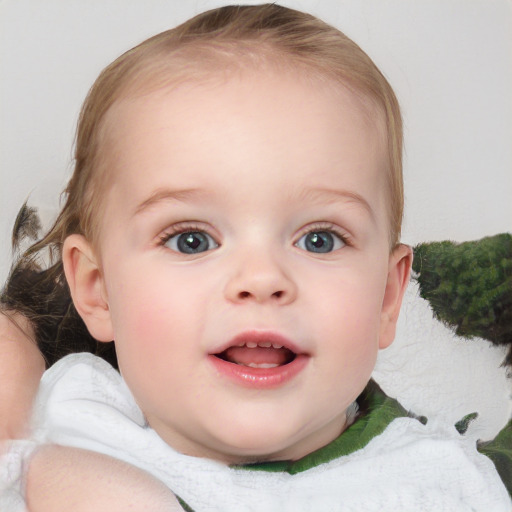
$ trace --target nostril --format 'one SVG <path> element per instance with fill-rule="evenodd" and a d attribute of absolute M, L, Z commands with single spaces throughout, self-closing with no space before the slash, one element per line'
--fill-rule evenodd
<path fill-rule="evenodd" d="M 240 291 L 238 295 L 239 299 L 246 299 L 251 297 L 254 295 L 250 292 L 248 291 Z M 283 297 L 284 293 L 284 291 L 276 291 L 271 294 L 271 298 L 279 299 Z"/>

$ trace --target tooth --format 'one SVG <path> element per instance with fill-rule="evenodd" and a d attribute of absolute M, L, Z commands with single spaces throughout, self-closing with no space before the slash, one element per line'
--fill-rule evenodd
<path fill-rule="evenodd" d="M 271 344 L 274 349 L 279 349 L 283 347 L 282 345 L 275 343 L 273 343 Z"/>
<path fill-rule="evenodd" d="M 255 348 L 259 345 L 257 343 L 253 342 L 246 342 L 246 346 L 249 348 Z"/>
<path fill-rule="evenodd" d="M 260 342 L 259 345 L 260 347 L 269 348 L 273 345 L 272 344 L 271 342 Z"/>
<path fill-rule="evenodd" d="M 260 369 L 267 368 L 274 368 L 280 365 L 276 364 L 270 363 L 260 363 L 262 364 L 254 363 L 249 363 L 245 366 L 248 366 L 252 368 L 262 368 Z"/>

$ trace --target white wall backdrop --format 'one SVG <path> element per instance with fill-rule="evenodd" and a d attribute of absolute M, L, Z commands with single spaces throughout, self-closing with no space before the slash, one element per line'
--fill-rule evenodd
<path fill-rule="evenodd" d="M 344 31 L 366 50 L 389 79 L 401 102 L 405 123 L 406 212 L 403 239 L 408 243 L 448 239 L 463 241 L 512 230 L 512 1 L 504 0 L 291 0 L 279 3 L 314 13 Z M 3 283 L 10 264 L 10 233 L 17 211 L 28 196 L 47 221 L 57 212 L 59 193 L 69 176 L 75 123 L 82 100 L 100 70 L 122 52 L 149 36 L 171 27 L 201 11 L 227 2 L 201 0 L 5 0 L 0 2 L 0 240 L 0 278 Z M 474 436 L 492 436 L 510 415 L 510 383 L 499 366 L 504 352 L 491 349 L 487 342 L 459 340 L 432 318 L 428 305 L 418 298 L 415 286 L 410 286 L 396 344 L 383 353 L 375 375 L 386 390 L 420 413 L 441 416 L 453 422 L 473 410 L 484 411 L 471 431 Z"/>

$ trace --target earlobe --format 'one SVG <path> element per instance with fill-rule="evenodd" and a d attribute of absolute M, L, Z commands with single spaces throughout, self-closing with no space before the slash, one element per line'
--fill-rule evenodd
<path fill-rule="evenodd" d="M 91 335 L 97 340 L 107 342 L 113 340 L 113 332 L 109 307 L 104 288 L 102 273 L 95 254 L 89 242 L 82 235 L 72 234 L 65 240 L 62 252 L 62 259 L 65 273 L 75 307 L 86 325 Z"/>
<path fill-rule="evenodd" d="M 413 258 L 413 252 L 410 246 L 401 244 L 394 249 L 390 257 L 387 282 L 382 308 L 381 317 L 379 348 L 383 349 L 389 346 L 393 341 L 395 336 L 397 323 L 404 294 L 409 282 Z"/>

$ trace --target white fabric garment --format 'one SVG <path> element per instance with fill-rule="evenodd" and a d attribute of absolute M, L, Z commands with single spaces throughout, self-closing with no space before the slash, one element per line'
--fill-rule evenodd
<path fill-rule="evenodd" d="M 42 379 L 33 417 L 33 435 L 29 441 L 15 442 L 8 454 L 3 457 L 0 472 L 0 511 L 5 512 L 23 512 L 23 471 L 32 448 L 40 444 L 53 443 L 101 452 L 142 468 L 163 482 L 196 512 L 207 511 L 232 512 L 257 511 L 271 512 L 350 511 L 380 512 L 417 511 L 456 512 L 460 511 L 507 512 L 512 511 L 512 502 L 492 462 L 456 432 L 455 428 L 429 424 L 425 425 L 412 418 L 396 418 L 382 434 L 376 437 L 363 449 L 294 475 L 245 469 L 234 469 L 216 461 L 182 455 L 171 448 L 150 428 L 119 373 L 104 361 L 90 354 L 76 354 L 64 358 L 47 371 Z"/>

